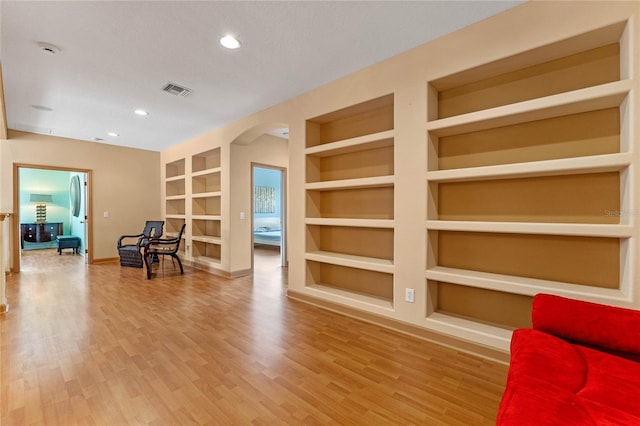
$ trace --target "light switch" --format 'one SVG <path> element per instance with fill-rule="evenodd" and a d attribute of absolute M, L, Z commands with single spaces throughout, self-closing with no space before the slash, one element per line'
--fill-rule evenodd
<path fill-rule="evenodd" d="M 245 220 L 246 217 L 245 212 L 240 212 L 240 220 Z"/>
<path fill-rule="evenodd" d="M 104 212 L 103 213 L 103 217 L 105 218 L 109 218 L 109 213 L 110 212 L 106 211 Z"/>

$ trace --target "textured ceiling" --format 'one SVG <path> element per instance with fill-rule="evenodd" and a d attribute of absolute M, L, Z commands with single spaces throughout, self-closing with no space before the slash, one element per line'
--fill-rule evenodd
<path fill-rule="evenodd" d="M 0 56 L 4 81 L 8 128 L 92 141 L 99 137 L 105 143 L 159 151 L 220 126 L 269 107 L 331 81 L 519 4 L 515 1 L 358 1 L 340 2 L 320 1 L 243 2 L 185 1 L 180 2 L 72 1 L 1 1 Z M 168 81 L 194 90 L 188 97 L 178 97 L 160 91 Z M 243 48 L 231 51 L 219 46 L 218 39 L 225 34 L 234 34 L 241 42 Z M 52 43 L 61 50 L 55 54 L 46 54 L 38 42 Z M 139 107 L 151 114 L 141 118 L 132 112 Z M 119 137 L 108 136 L 108 132 L 117 132 Z"/>

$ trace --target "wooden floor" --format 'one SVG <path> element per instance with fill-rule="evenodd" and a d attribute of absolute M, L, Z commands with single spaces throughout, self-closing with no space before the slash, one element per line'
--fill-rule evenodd
<path fill-rule="evenodd" d="M 7 286 L 10 312 L 1 317 L 0 424 L 98 425 L 283 424 L 347 424 L 494 425 L 495 415 L 504 385 L 507 367 L 297 302 L 286 298 L 286 271 L 279 267 L 273 253 L 256 262 L 256 276 L 229 280 L 188 268 L 181 277 L 168 262 L 153 280 L 146 280 L 142 269 L 122 268 L 116 264 L 85 266 L 82 257 L 50 250 L 24 253 L 21 273 L 8 277 Z"/>

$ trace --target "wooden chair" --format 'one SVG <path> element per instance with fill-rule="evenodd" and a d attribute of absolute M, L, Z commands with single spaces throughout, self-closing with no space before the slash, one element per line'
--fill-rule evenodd
<path fill-rule="evenodd" d="M 140 234 L 130 235 L 123 235 L 118 239 L 117 244 L 121 266 L 143 268 L 143 257 L 142 250 L 144 246 L 146 246 L 151 238 L 158 238 L 162 236 L 163 232 L 164 221 L 147 221 L 143 230 Z M 135 242 L 130 240 L 135 239 Z"/>
<path fill-rule="evenodd" d="M 181 275 L 184 273 L 181 261 L 177 254 L 181 243 L 182 237 L 186 224 L 183 224 L 176 238 L 164 239 L 152 238 L 147 245 L 144 246 L 144 259 L 147 271 L 147 279 L 151 279 L 152 271 L 152 261 L 155 256 L 159 257 L 162 256 L 164 265 L 164 256 L 170 256 L 172 259 L 172 265 L 175 258 L 179 266 Z"/>

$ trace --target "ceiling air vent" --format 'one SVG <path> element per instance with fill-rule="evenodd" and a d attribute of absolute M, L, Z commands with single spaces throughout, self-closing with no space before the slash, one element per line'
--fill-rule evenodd
<path fill-rule="evenodd" d="M 161 89 L 164 91 L 173 95 L 180 96 L 184 97 L 188 95 L 192 92 L 192 90 L 178 85 L 170 82 L 169 82 Z"/>

